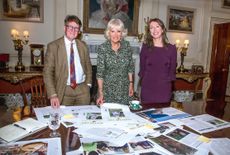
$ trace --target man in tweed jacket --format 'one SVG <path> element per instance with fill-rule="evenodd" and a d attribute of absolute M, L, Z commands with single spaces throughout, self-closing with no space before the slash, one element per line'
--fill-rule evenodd
<path fill-rule="evenodd" d="M 65 35 L 62 37 L 52 42 L 47 45 L 47 52 L 46 52 L 44 68 L 43 75 L 48 97 L 49 97 L 50 101 L 52 107 L 57 108 L 62 104 L 67 105 L 82 105 L 90 103 L 90 88 L 92 81 L 92 68 L 88 51 L 86 44 L 80 40 L 76 39 L 80 31 L 81 25 L 82 25 L 80 20 L 77 16 L 73 15 L 67 15 L 64 22 L 65 22 L 64 29 Z M 74 59 L 77 88 L 72 88 L 70 85 L 70 46 L 72 46 L 74 50 Z"/>

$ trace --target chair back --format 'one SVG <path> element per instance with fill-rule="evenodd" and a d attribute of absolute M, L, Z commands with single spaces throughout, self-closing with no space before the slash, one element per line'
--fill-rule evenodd
<path fill-rule="evenodd" d="M 31 106 L 34 107 L 41 107 L 48 106 L 48 100 L 46 91 L 45 86 L 43 79 L 44 78 L 35 78 L 33 79 L 32 79 L 30 84 L 31 94 Z"/>

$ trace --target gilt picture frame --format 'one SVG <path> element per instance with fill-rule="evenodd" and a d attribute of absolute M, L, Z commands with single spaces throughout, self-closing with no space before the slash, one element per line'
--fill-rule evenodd
<path fill-rule="evenodd" d="M 113 18 L 117 18 L 121 19 L 124 23 L 124 24 L 128 31 L 128 35 L 131 36 L 136 36 L 138 33 L 138 25 L 139 5 L 139 0 L 134 0 L 112 1 L 84 0 L 83 3 L 83 33 L 103 34 L 109 20 Z"/>
<path fill-rule="evenodd" d="M 188 33 L 194 33 L 194 26 L 196 11 L 196 9 L 181 7 L 172 6 L 168 6 L 167 13 L 167 30 L 170 32 Z"/>
<path fill-rule="evenodd" d="M 230 0 L 222 0 L 222 8 L 230 9 Z"/>
<path fill-rule="evenodd" d="M 44 22 L 44 0 L 2 0 L 0 3 L 0 20 L 13 21 L 32 22 L 40 22 L 40 23 Z"/>

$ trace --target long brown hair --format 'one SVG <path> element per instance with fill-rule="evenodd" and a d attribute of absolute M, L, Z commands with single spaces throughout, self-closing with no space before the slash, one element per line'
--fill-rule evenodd
<path fill-rule="evenodd" d="M 165 26 L 163 22 L 158 18 L 152 18 L 154 19 L 150 19 L 147 24 L 147 28 L 146 32 L 145 41 L 144 41 L 149 47 L 153 47 L 154 46 L 153 39 L 153 38 L 150 31 L 150 24 L 153 22 L 155 22 L 159 24 L 159 25 L 162 29 L 163 30 L 162 35 L 162 40 L 164 48 L 169 42 L 166 34 L 167 31 Z"/>

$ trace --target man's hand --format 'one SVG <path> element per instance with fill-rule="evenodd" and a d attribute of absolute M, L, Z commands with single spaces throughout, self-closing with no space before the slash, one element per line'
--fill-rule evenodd
<path fill-rule="evenodd" d="M 60 108 L 60 104 L 59 100 L 57 96 L 54 96 L 50 98 L 50 101 L 52 108 L 56 108 L 54 109 Z"/>

